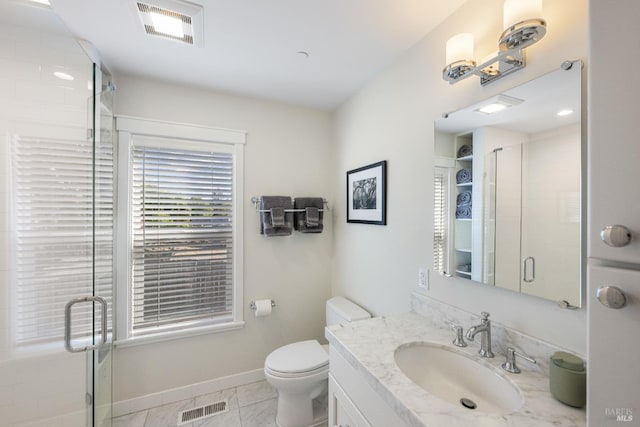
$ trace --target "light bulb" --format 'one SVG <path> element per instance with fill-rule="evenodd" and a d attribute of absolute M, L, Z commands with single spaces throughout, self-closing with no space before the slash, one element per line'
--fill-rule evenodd
<path fill-rule="evenodd" d="M 504 30 L 518 23 L 531 19 L 542 18 L 542 0 L 505 0 L 503 11 L 503 20 Z"/>
<path fill-rule="evenodd" d="M 464 60 L 469 61 L 473 60 L 474 50 L 474 38 L 472 33 L 461 33 L 450 38 L 446 44 L 446 64 L 448 65 L 458 61 Z"/>

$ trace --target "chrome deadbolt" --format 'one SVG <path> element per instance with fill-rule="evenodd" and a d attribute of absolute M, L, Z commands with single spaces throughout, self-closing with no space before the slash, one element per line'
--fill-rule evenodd
<path fill-rule="evenodd" d="M 631 232 L 626 226 L 615 224 L 617 225 L 610 225 L 605 227 L 601 230 L 600 235 L 602 241 L 609 246 L 614 247 L 621 247 L 625 246 L 629 244 L 631 240 Z"/>

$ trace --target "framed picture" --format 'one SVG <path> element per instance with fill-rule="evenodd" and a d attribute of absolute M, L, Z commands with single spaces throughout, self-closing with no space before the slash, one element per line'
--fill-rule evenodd
<path fill-rule="evenodd" d="M 360 223 L 382 225 L 386 225 L 386 160 L 376 163 L 361 167 L 347 172 L 347 223 Z"/>

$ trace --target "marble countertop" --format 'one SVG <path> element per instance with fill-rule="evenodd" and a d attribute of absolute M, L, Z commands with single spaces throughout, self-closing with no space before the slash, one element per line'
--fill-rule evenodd
<path fill-rule="evenodd" d="M 521 361 L 522 374 L 510 374 L 499 367 L 504 361 L 504 356 L 495 351 L 495 359 L 482 358 L 477 354 L 478 344 L 473 342 L 463 349 L 450 344 L 454 336 L 453 331 L 439 327 L 423 316 L 412 312 L 398 315 L 376 318 L 326 327 L 325 334 L 333 351 L 337 350 L 364 379 L 409 426 L 440 427 L 500 426 L 521 427 L 562 426 L 586 426 L 586 415 L 584 409 L 573 408 L 556 401 L 549 391 L 548 378 L 538 367 Z M 498 374 L 515 384 L 521 392 L 524 403 L 517 411 L 503 414 L 490 414 L 473 411 L 448 403 L 429 393 L 414 383 L 400 371 L 394 360 L 394 352 L 400 345 L 412 342 L 428 342 L 468 354 L 480 363 L 493 369 Z"/>

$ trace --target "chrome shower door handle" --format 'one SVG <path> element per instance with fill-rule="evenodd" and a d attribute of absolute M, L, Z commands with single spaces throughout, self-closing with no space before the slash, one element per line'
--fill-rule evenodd
<path fill-rule="evenodd" d="M 81 297 L 70 300 L 65 306 L 65 324 L 64 333 L 65 349 L 72 353 L 82 352 L 96 349 L 107 342 L 107 303 L 104 298 L 96 296 L 90 296 L 86 297 Z M 94 303 L 96 302 L 101 305 L 101 339 L 99 344 L 90 345 L 82 347 L 73 347 L 71 341 L 71 314 L 72 306 L 79 303 L 84 303 L 86 302 Z"/>
<path fill-rule="evenodd" d="M 535 279 L 535 258 L 530 256 L 530 257 L 525 258 L 523 261 L 523 281 L 527 283 L 532 283 Z M 528 279 L 527 268 L 527 261 L 531 260 L 531 277 L 532 278 Z"/>

